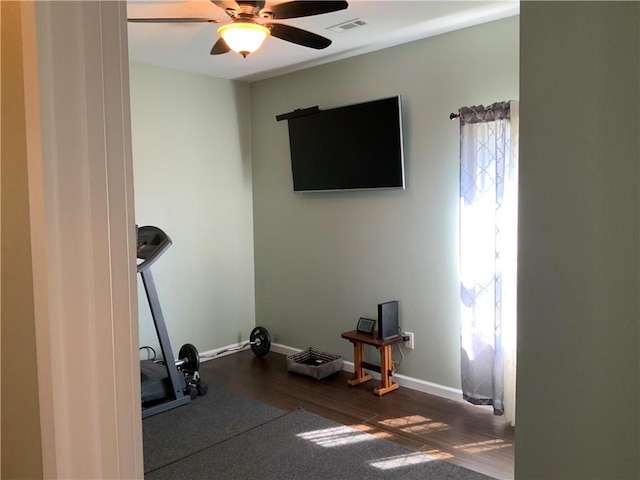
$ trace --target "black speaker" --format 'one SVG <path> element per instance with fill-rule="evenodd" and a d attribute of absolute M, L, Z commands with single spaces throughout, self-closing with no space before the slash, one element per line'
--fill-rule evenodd
<path fill-rule="evenodd" d="M 390 339 L 399 335 L 398 303 L 398 301 L 391 301 L 379 304 L 378 305 L 378 338 L 384 340 Z"/>

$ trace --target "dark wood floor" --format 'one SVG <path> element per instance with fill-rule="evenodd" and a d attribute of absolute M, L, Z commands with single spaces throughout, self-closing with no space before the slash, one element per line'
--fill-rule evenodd
<path fill-rule="evenodd" d="M 287 411 L 292 411 L 299 407 L 326 418 L 361 430 L 400 444 L 412 450 L 424 452 L 441 459 L 501 479 L 513 479 L 514 431 L 501 417 L 497 417 L 485 409 L 445 399 L 402 387 L 381 397 L 372 395 L 376 380 L 350 388 L 345 383 L 353 375 L 344 371 L 320 380 L 287 371 L 286 356 L 272 352 L 262 358 L 255 357 L 249 349 L 237 353 L 201 363 L 200 372 L 206 383 L 222 385 L 229 390 L 261 401 Z"/>

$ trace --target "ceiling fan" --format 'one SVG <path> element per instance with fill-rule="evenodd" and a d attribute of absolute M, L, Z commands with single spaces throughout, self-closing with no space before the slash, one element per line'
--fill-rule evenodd
<path fill-rule="evenodd" d="M 210 51 L 210 55 L 217 55 L 226 53 L 231 50 L 235 51 L 245 57 L 258 49 L 266 38 L 270 35 L 292 43 L 315 49 L 323 49 L 331 45 L 331 40 L 311 32 L 285 24 L 272 22 L 271 20 L 289 19 L 324 14 L 346 9 L 349 4 L 345 1 L 324 1 L 298 0 L 267 6 L 265 1 L 229 0 L 211 0 L 211 2 L 223 10 L 231 18 L 222 20 L 211 18 L 129 18 L 128 22 L 141 23 L 219 23 L 223 24 L 217 31 L 219 38 Z"/>

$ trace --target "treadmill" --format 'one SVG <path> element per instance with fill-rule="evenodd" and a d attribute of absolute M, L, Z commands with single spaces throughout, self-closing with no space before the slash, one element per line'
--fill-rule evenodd
<path fill-rule="evenodd" d="M 137 258 L 143 261 L 137 265 L 137 271 L 141 276 L 164 361 L 148 360 L 140 360 L 142 404 L 142 419 L 187 404 L 198 395 L 205 395 L 207 388 L 201 381 L 198 373 L 199 363 L 198 353 L 193 345 L 187 344 L 182 347 L 179 354 L 182 358 L 174 362 L 174 357 L 152 274 L 151 267 L 173 243 L 168 235 L 159 228 L 154 226 L 137 227 Z"/>

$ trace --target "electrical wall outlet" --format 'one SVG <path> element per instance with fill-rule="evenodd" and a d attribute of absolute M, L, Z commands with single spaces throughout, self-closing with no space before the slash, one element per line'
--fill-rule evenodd
<path fill-rule="evenodd" d="M 405 332 L 403 335 L 404 339 L 405 339 L 404 344 L 407 349 L 413 349 L 415 348 L 414 339 L 414 333 L 409 332 Z"/>

